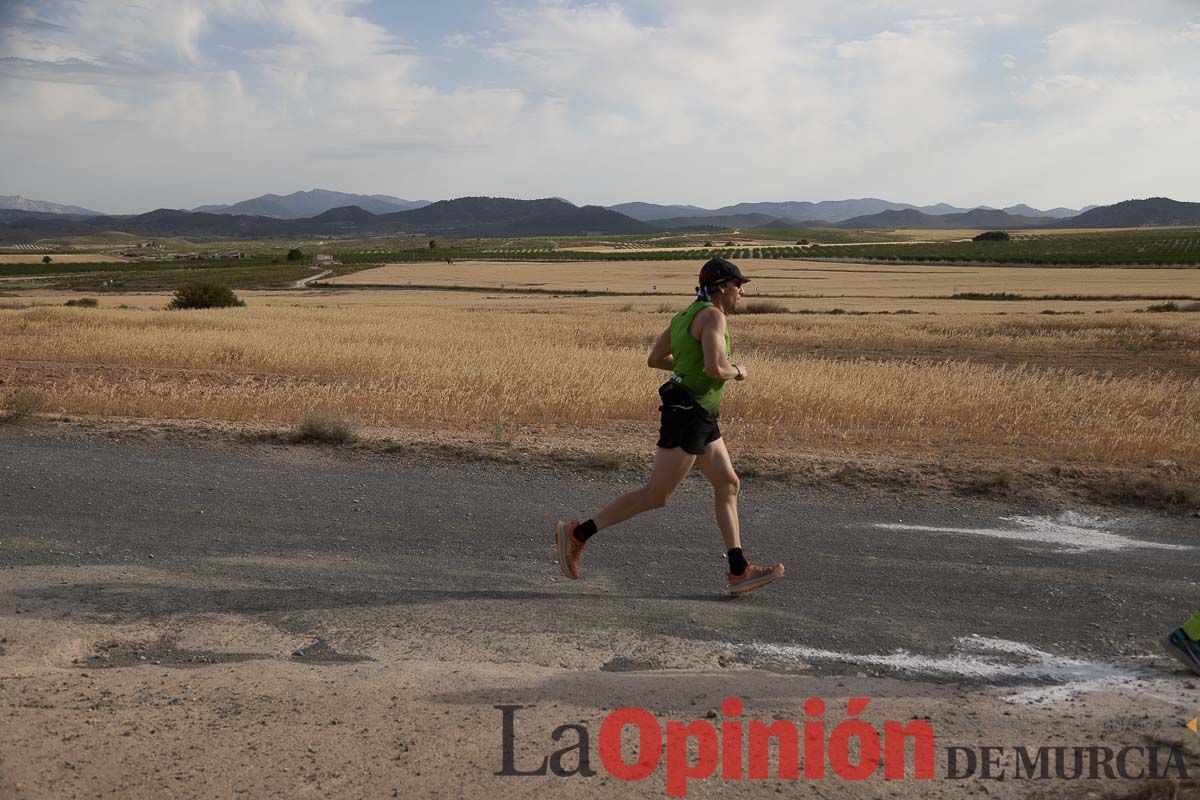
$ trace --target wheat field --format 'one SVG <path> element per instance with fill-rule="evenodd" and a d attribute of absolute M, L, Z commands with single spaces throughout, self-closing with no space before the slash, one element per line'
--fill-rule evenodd
<path fill-rule="evenodd" d="M 644 366 L 647 349 L 670 315 L 646 310 L 615 311 L 611 306 L 554 309 L 531 304 L 519 309 L 441 304 L 334 305 L 328 295 L 316 305 L 252 303 L 243 309 L 178 312 L 144 309 L 34 307 L 0 311 L 0 370 L 6 389 L 33 386 L 45 395 L 50 409 L 84 414 L 293 423 L 313 408 L 332 409 L 368 425 L 426 425 L 447 431 L 490 430 L 499 425 L 652 422 L 656 415 L 656 387 L 667 375 Z M 837 317 L 782 315 L 738 316 L 731 321 L 736 359 L 749 365 L 751 380 L 730 386 L 722 412 L 731 436 L 752 447 L 1052 459 L 1105 464 L 1142 464 L 1162 459 L 1200 466 L 1200 315 L 1111 314 L 1092 317 Z M 1180 369 L 1121 374 L 962 360 L 954 352 L 972 348 L 1018 357 L 1079 351 L 1129 357 L 1131 343 L 1156 356 L 1165 347 Z M 871 358 L 877 348 L 945 350 L 946 358 Z M 837 346 L 845 349 L 839 358 L 822 354 Z"/>
<path fill-rule="evenodd" d="M 900 298 L 945 297 L 959 293 L 1008 293 L 1037 297 L 1061 295 L 1194 297 L 1200 294 L 1200 271 L 1187 269 L 1042 268 L 971 266 L 925 266 L 814 262 L 780 259 L 747 259 L 740 263 L 751 282 L 744 289 L 748 299 L 758 295 Z M 497 262 L 463 261 L 396 264 L 360 271 L 329 282 L 334 285 L 356 285 L 478 287 L 536 290 L 543 292 L 593 291 L 635 294 L 657 292 L 665 294 L 691 292 L 699 264 L 687 261 L 560 262 Z"/>

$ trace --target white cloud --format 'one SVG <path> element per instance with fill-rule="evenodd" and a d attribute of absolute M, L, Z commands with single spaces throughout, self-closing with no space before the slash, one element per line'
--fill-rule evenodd
<path fill-rule="evenodd" d="M 567 197 L 580 202 L 648 200 L 717 204 L 754 199 L 822 199 L 873 194 L 913 202 L 1079 204 L 1153 193 L 1187 195 L 1196 178 L 1186 172 L 1200 97 L 1190 78 L 1200 71 L 1200 20 L 1180 17 L 1177 0 L 1146 0 L 1135 20 L 1117 0 L 1010 0 L 1000 12 L 983 0 L 934 5 L 918 0 L 871 0 L 863 4 L 777 0 L 735 5 L 720 0 L 671 0 L 589 3 L 552 0 L 497 7 L 485 23 L 432 34 L 427 42 L 380 23 L 382 6 L 354 0 L 146 0 L 140 4 L 24 1 L 0 11 L 0 104 L 23 111 L 5 120 L 0 152 L 10 182 L 0 190 L 129 212 L 159 205 L 191 205 L 314 186 L 437 198 L 472 193 Z M 1081 164 L 1083 156 L 1110 163 L 1121 162 L 1103 171 Z"/>
<path fill-rule="evenodd" d="M 1164 48 L 1168 43 L 1169 31 L 1146 26 L 1130 20 L 1102 19 L 1082 22 L 1061 27 L 1046 37 L 1048 61 L 1052 67 L 1063 70 L 1122 68 L 1139 69 L 1161 57 Z"/>

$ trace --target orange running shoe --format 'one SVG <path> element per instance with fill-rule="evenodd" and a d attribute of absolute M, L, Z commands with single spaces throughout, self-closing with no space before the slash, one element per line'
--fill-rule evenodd
<path fill-rule="evenodd" d="M 556 548 L 558 561 L 563 575 L 571 579 L 578 579 L 580 574 L 579 561 L 586 544 L 577 540 L 573 535 L 574 530 L 581 524 L 579 520 L 569 522 L 559 521 L 556 526 L 555 533 Z"/>
<path fill-rule="evenodd" d="M 740 595 L 764 586 L 776 580 L 784 575 L 785 569 L 781 562 L 769 567 L 752 564 L 748 564 L 746 569 L 741 575 L 727 574 L 730 586 L 730 593 L 734 595 Z"/>

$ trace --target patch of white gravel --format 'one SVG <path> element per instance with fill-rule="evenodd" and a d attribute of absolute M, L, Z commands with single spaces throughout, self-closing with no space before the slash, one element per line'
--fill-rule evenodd
<path fill-rule="evenodd" d="M 1133 549 L 1190 550 L 1189 546 L 1146 541 L 1110 532 L 1121 524 L 1118 520 L 1107 521 L 1072 512 L 1066 512 L 1054 518 L 1030 516 L 1000 517 L 1002 521 L 1012 524 L 1006 527 L 957 527 L 920 525 L 901 522 L 891 523 L 875 523 L 873 527 L 883 530 L 901 530 L 978 536 L 1054 545 L 1058 551 L 1080 552 L 1095 551 L 1107 551 L 1112 552 Z"/>
<path fill-rule="evenodd" d="M 855 654 L 796 645 L 757 643 L 739 646 L 742 651 L 774 658 L 804 662 L 829 661 L 888 669 L 909 675 L 930 675 L 987 681 L 1004 682 L 1005 701 L 1022 704 L 1053 704 L 1083 693 L 1147 693 L 1158 687 L 1169 694 L 1174 681 L 1156 678 L 1137 668 L 1054 655 L 1020 642 L 972 635 L 955 639 L 955 652 L 944 656 L 923 655 L 902 650 L 887 654 Z M 1012 686 L 1020 680 L 1050 685 Z"/>

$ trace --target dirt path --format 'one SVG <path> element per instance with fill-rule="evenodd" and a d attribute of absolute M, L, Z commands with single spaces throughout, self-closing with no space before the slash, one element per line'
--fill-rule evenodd
<path fill-rule="evenodd" d="M 332 274 L 334 270 L 324 270 L 299 280 L 292 284 L 287 288 L 294 289 L 303 289 L 308 287 L 313 282 Z"/>
<path fill-rule="evenodd" d="M 639 783 L 617 780 L 602 769 L 597 743 L 603 719 L 616 706 L 644 706 L 660 720 L 720 720 L 723 699 L 740 697 L 748 720 L 805 720 L 804 699 L 824 698 L 830 730 L 844 720 L 849 696 L 873 698 L 861 716 L 879 729 L 885 720 L 927 719 L 937 735 L 935 780 L 851 782 L 830 773 L 822 782 L 704 780 L 691 782 L 689 797 L 718 797 L 814 791 L 825 797 L 1120 796 L 1139 784 L 1118 780 L 1043 781 L 948 779 L 945 747 L 1003 746 L 1011 778 L 1014 746 L 1159 747 L 1200 775 L 1199 738 L 1182 724 L 1200 711 L 1198 682 L 1160 654 L 1158 639 L 1197 605 L 1200 527 L 1196 519 L 967 500 L 950 502 L 850 489 L 811 490 L 750 479 L 743 487 L 744 530 L 749 555 L 788 563 L 785 581 L 736 601 L 723 595 L 723 559 L 704 484 L 694 477 L 664 509 L 593 539 L 580 582 L 564 581 L 550 559 L 549 530 L 556 517 L 587 512 L 633 483 L 634 476 L 550 466 L 511 466 L 413 454 L 61 434 L 11 426 L 0 431 L 0 797 L 388 796 L 419 797 L 665 796 L 665 765 Z M 583 725 L 590 732 L 592 777 L 501 777 L 503 705 L 516 705 L 514 766 L 527 771 L 560 746 L 550 735 L 561 724 Z"/>

